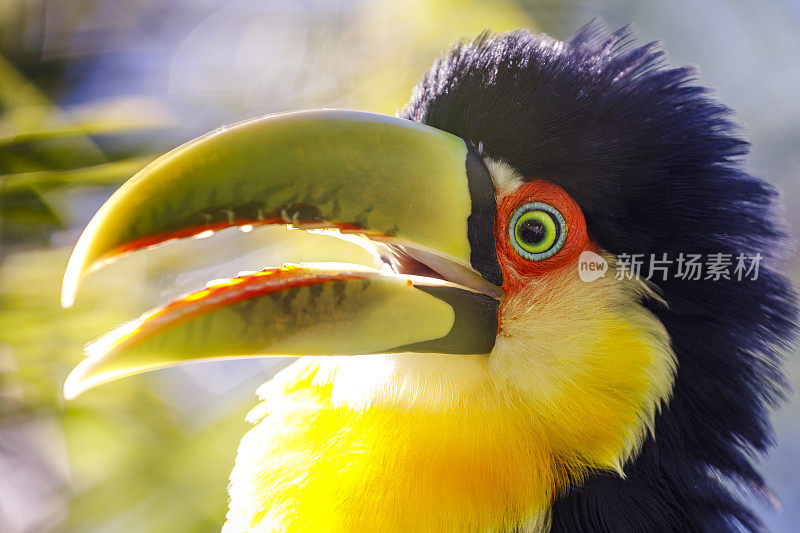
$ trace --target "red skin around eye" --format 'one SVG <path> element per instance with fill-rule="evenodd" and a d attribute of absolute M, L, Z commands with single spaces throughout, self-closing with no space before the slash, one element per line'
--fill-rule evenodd
<path fill-rule="evenodd" d="M 503 288 L 506 293 L 515 292 L 531 278 L 567 268 L 574 268 L 577 276 L 577 262 L 580 255 L 584 250 L 598 250 L 588 237 L 584 216 L 579 206 L 561 187 L 543 180 L 536 180 L 522 184 L 516 191 L 500 199 L 496 212 L 497 257 L 503 273 Z M 511 245 L 508 224 L 515 210 L 522 205 L 532 202 L 540 202 L 550 205 L 559 211 L 566 221 L 567 235 L 563 247 L 551 257 L 540 261 L 531 261 L 520 256 Z"/>

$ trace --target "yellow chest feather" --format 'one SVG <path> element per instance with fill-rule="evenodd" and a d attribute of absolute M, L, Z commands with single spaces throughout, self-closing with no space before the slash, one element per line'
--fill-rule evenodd
<path fill-rule="evenodd" d="M 357 411 L 331 407 L 329 389 L 297 391 L 295 410 L 274 412 L 245 437 L 236 467 L 261 474 L 243 480 L 232 478 L 232 498 L 244 497 L 260 510 L 249 517 L 268 531 L 362 532 L 367 531 L 495 531 L 527 520 L 533 524 L 543 520 L 553 487 L 560 484 L 553 477 L 561 474 L 554 467 L 554 451 L 543 444 L 542 429 L 526 420 L 524 409 L 511 406 L 503 413 L 478 408 L 439 413 L 412 410 L 401 412 L 380 408 Z"/>

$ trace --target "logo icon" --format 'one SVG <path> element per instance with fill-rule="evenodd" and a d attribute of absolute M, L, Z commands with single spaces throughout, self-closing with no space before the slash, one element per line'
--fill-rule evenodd
<path fill-rule="evenodd" d="M 581 280 L 585 282 L 591 282 L 605 276 L 608 269 L 608 263 L 603 257 L 591 251 L 586 250 L 580 254 L 578 264 L 578 273 Z"/>

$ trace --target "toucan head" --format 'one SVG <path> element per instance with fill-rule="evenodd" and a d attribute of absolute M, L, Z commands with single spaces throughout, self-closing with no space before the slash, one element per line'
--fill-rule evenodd
<path fill-rule="evenodd" d="M 727 111 L 691 82 L 691 70 L 661 68 L 661 53 L 652 46 L 629 48 L 626 29 L 610 35 L 592 24 L 567 43 L 521 31 L 461 43 L 435 63 L 397 117 L 357 111 L 323 110 L 270 115 L 216 130 L 157 159 L 123 185 L 97 213 L 78 242 L 65 275 L 62 303 L 72 304 L 79 281 L 91 270 L 136 250 L 233 226 L 284 225 L 352 240 L 373 251 L 374 267 L 340 263 L 275 265 L 214 283 L 146 314 L 88 345 L 87 357 L 67 379 L 67 397 L 113 379 L 190 360 L 262 356 L 336 356 L 313 360 L 341 408 L 447 413 L 465 428 L 480 419 L 485 438 L 528 439 L 546 467 L 549 495 L 562 493 L 599 471 L 634 472 L 637 457 L 682 452 L 686 464 L 756 480 L 742 450 L 767 444 L 763 407 L 778 396 L 779 371 L 775 353 L 792 328 L 794 305 L 786 280 L 776 271 L 775 259 L 783 231 L 773 214 L 774 190 L 740 168 L 746 144 L 733 134 Z M 763 256 L 758 279 L 682 279 L 675 276 L 614 275 L 622 258 L 635 254 L 676 260 L 680 254 L 744 254 Z M 578 268 L 586 258 L 610 266 L 605 274 L 587 281 Z"/>

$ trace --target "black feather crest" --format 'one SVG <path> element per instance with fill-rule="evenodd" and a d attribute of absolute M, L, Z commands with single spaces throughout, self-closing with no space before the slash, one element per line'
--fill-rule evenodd
<path fill-rule="evenodd" d="M 780 268 L 787 246 L 786 230 L 777 211 L 775 189 L 745 171 L 743 159 L 749 148 L 730 119 L 731 111 L 710 97 L 708 89 L 695 85 L 692 68 L 668 68 L 656 43 L 632 47 L 629 26 L 611 34 L 600 24 L 593 22 L 566 43 L 524 31 L 499 34 L 484 33 L 474 41 L 461 43 L 438 60 L 418 85 L 401 116 L 451 132 L 480 147 L 484 155 L 507 162 L 529 179 L 543 178 L 561 185 L 582 207 L 592 239 L 612 253 L 648 254 L 762 254 L 758 280 L 691 281 L 671 278 L 656 283 L 669 307 L 647 304 L 666 326 L 679 362 L 673 398 L 657 417 L 654 438 L 648 439 L 639 457 L 625 466 L 626 478 L 601 472 L 553 506 L 553 531 L 704 531 L 757 530 L 762 526 L 736 495 L 738 485 L 769 493 L 751 461 L 772 444 L 768 410 L 782 399 L 787 388 L 780 365 L 781 354 L 795 339 L 797 298 Z"/>

